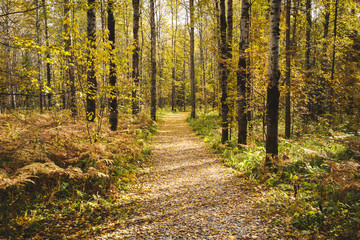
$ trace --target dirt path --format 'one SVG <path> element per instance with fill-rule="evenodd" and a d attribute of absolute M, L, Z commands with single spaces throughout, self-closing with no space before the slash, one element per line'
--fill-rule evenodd
<path fill-rule="evenodd" d="M 154 149 L 152 155 L 154 165 L 150 172 L 144 176 L 144 190 L 141 202 L 132 219 L 128 220 L 122 228 L 117 229 L 109 236 L 130 239 L 254 239 L 258 238 L 265 239 L 271 232 L 265 225 L 252 206 L 252 199 L 241 188 L 233 178 L 232 170 L 221 165 L 221 159 L 211 152 L 193 132 L 185 121 L 187 113 L 179 113 L 166 116 L 154 141 Z"/>

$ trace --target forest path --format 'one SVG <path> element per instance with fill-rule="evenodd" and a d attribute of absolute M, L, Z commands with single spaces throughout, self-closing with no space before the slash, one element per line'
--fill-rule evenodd
<path fill-rule="evenodd" d="M 233 176 L 231 169 L 222 165 L 220 158 L 211 152 L 191 129 L 186 121 L 187 113 L 168 114 L 160 127 L 157 135 L 154 140 L 154 148 L 152 153 L 153 165 L 149 173 L 144 174 L 142 178 L 144 185 L 140 204 L 133 214 L 133 218 L 126 221 L 124 225 L 113 232 L 110 236 L 112 238 L 116 236 L 127 239 L 254 239 L 258 238 L 265 239 L 270 234 L 271 230 L 267 228 L 257 211 L 253 207 L 251 194 L 246 193 Z"/>

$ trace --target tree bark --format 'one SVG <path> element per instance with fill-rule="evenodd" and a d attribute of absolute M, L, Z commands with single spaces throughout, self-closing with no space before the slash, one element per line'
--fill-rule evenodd
<path fill-rule="evenodd" d="M 133 69 L 132 76 L 134 83 L 134 88 L 132 92 L 132 113 L 135 115 L 139 113 L 140 109 L 138 96 L 139 84 L 139 50 L 140 52 L 139 45 L 139 30 L 140 8 L 140 0 L 132 0 L 133 10 L 133 45 L 134 47 L 132 61 Z"/>
<path fill-rule="evenodd" d="M 246 91 L 247 82 L 250 77 L 249 64 L 250 66 L 250 55 L 248 51 L 249 47 L 249 41 L 250 19 L 249 15 L 250 5 L 249 0 L 242 0 L 241 12 L 240 27 L 239 57 L 238 69 L 237 74 L 237 80 L 238 102 L 238 143 L 246 145 L 247 143 L 247 89 Z"/>
<path fill-rule="evenodd" d="M 175 1 L 175 5 L 176 6 L 172 5 L 172 31 L 173 29 L 172 40 L 173 58 L 172 77 L 172 111 L 175 111 L 176 107 L 176 83 L 175 85 L 176 79 L 176 48 L 177 24 L 177 15 L 178 11 L 177 0 Z M 174 7 L 176 8 L 175 13 L 175 30 L 174 27 Z"/>
<path fill-rule="evenodd" d="M 70 54 L 66 57 L 67 73 L 66 77 L 67 77 L 70 87 L 70 107 L 72 115 L 73 116 L 77 116 L 76 97 L 75 76 L 75 72 L 73 59 L 72 40 L 71 34 L 70 31 L 70 5 L 69 0 L 65 0 L 64 3 L 64 20 L 65 42 L 65 51 L 69 53 Z"/>
<path fill-rule="evenodd" d="M 326 75 L 329 71 L 328 62 L 328 57 L 327 53 L 328 45 L 328 35 L 330 19 L 330 0 L 326 0 L 324 4 L 324 20 L 323 24 L 324 28 L 323 36 L 322 53 L 320 54 L 321 60 L 320 58 L 320 63 L 321 69 L 320 74 L 318 78 L 319 80 L 317 84 L 316 83 L 317 88 L 316 97 L 316 107 L 317 115 L 321 116 L 322 115 L 324 114 L 325 110 L 324 102 L 326 98 L 326 86 L 327 88 Z"/>
<path fill-rule="evenodd" d="M 331 71 L 331 75 L 330 80 L 331 78 L 330 87 L 330 96 L 334 95 L 333 94 L 333 86 L 334 80 L 335 66 L 336 50 L 336 46 L 337 28 L 338 10 L 338 0 L 336 0 L 335 3 L 335 11 L 334 20 L 333 39 L 333 43 L 332 60 Z M 330 97 L 330 108 L 329 112 L 332 119 L 333 118 L 334 108 L 333 99 L 334 98 Z"/>
<path fill-rule="evenodd" d="M 203 105 L 204 107 L 204 109 L 206 109 L 205 104 L 206 106 L 206 96 L 205 91 L 206 87 L 205 74 L 205 60 L 204 55 L 203 36 L 203 31 L 204 25 L 202 21 L 200 21 L 199 26 L 199 40 L 200 40 L 199 44 L 200 56 L 201 74 L 201 95 L 202 93 L 200 108 L 200 110 Z M 204 16 L 203 15 L 203 12 L 201 4 L 199 7 L 200 17 Z"/>
<path fill-rule="evenodd" d="M 151 117 L 155 122 L 156 118 L 156 99 L 157 101 L 156 92 L 156 36 L 155 15 L 155 5 L 154 0 L 150 0 L 150 17 L 151 37 Z"/>
<path fill-rule="evenodd" d="M 266 165 L 270 164 L 272 159 L 277 158 L 278 154 L 278 128 L 279 98 L 280 94 L 279 89 L 279 80 L 280 76 L 279 63 L 279 50 L 280 26 L 281 0 L 271 0 L 270 28 L 269 47 L 269 63 L 268 70 L 269 84 L 267 88 L 267 125 L 266 148 Z"/>
<path fill-rule="evenodd" d="M 95 120 L 97 84 L 95 73 L 95 67 L 94 58 L 96 47 L 96 13 L 94 3 L 95 5 L 95 0 L 88 0 L 88 4 L 89 8 L 87 11 L 87 37 L 89 42 L 88 59 L 87 81 L 87 85 L 86 108 L 86 115 L 87 121 L 92 122 Z"/>
<path fill-rule="evenodd" d="M 109 40 L 111 48 L 110 56 L 109 77 L 109 83 L 111 88 L 109 102 L 109 108 L 110 114 L 109 118 L 110 128 L 113 132 L 117 130 L 118 120 L 118 108 L 117 97 L 116 84 L 117 80 L 116 69 L 116 65 L 114 57 L 115 45 L 115 20 L 113 12 L 113 0 L 109 0 L 107 12 L 108 12 L 108 22 Z"/>
<path fill-rule="evenodd" d="M 46 0 L 42 0 L 43 9 L 45 28 L 45 32 L 46 50 L 46 58 L 49 60 L 51 58 L 49 46 L 49 42 L 48 25 L 48 18 L 46 4 Z M 50 89 L 51 87 L 51 66 L 49 62 L 47 62 L 46 65 L 46 69 L 47 85 Z M 50 91 L 47 95 L 48 99 L 48 107 L 50 108 L 52 105 L 51 98 L 52 100 L 52 94 Z"/>
<path fill-rule="evenodd" d="M 312 17 L 311 13 L 312 11 L 311 0 L 306 0 L 306 4 L 305 2 L 306 8 L 306 42 L 305 57 L 305 61 L 304 68 L 305 66 L 305 71 L 307 90 L 307 104 L 308 114 L 306 115 L 306 119 L 308 119 L 309 115 L 314 118 L 313 95 L 313 85 L 311 81 L 311 76 L 310 71 L 311 67 L 310 63 L 311 47 L 311 35 L 312 21 Z"/>
<path fill-rule="evenodd" d="M 285 52 L 286 56 L 286 66 L 285 87 L 285 138 L 290 138 L 291 130 L 291 93 L 290 88 L 291 84 L 290 80 L 291 76 L 291 40 L 290 36 L 291 26 L 290 18 L 291 8 L 291 0 L 287 0 L 286 3 L 286 48 Z"/>
<path fill-rule="evenodd" d="M 39 97 L 40 113 L 43 113 L 43 85 L 41 75 L 41 61 L 40 54 L 38 51 L 37 56 L 37 60 L 38 76 L 39 92 Z M 39 4 L 39 0 L 36 0 L 36 31 L 37 35 L 36 40 L 37 45 L 40 47 L 41 43 L 40 38 L 40 27 L 39 10 L 40 6 Z"/>
<path fill-rule="evenodd" d="M 220 25 L 221 47 L 220 65 L 221 73 L 221 87 L 222 91 L 221 102 L 222 132 L 222 136 L 221 141 L 223 144 L 227 142 L 229 138 L 229 124 L 228 115 L 229 111 L 228 100 L 228 88 L 227 83 L 228 73 L 227 64 L 228 54 L 227 33 L 226 13 L 225 0 L 220 0 Z"/>
<path fill-rule="evenodd" d="M 195 90 L 196 92 L 195 85 L 196 87 L 195 80 L 195 72 L 194 53 L 194 5 L 194 0 L 190 0 L 190 73 L 191 93 L 191 118 L 195 118 L 196 116 L 196 95 Z"/>
<path fill-rule="evenodd" d="M 306 0 L 306 42 L 305 61 L 305 67 L 306 75 L 309 76 L 310 66 L 310 62 L 311 44 L 311 36 L 312 18 L 311 13 L 312 9 L 311 4 L 311 0 Z"/>

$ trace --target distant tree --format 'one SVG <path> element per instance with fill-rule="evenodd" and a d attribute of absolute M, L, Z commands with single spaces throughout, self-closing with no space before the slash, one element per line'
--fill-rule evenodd
<path fill-rule="evenodd" d="M 333 92 L 334 92 L 333 87 L 335 69 L 336 51 L 336 45 L 337 31 L 338 13 L 338 0 L 335 0 L 335 4 L 334 9 L 335 13 L 334 14 L 334 20 L 333 37 L 333 41 L 332 58 L 331 71 L 331 75 L 330 80 L 331 78 L 330 89 L 330 108 L 329 112 L 331 116 L 334 112 L 334 106 L 332 98 Z M 332 115 L 331 117 L 333 118 Z"/>
<path fill-rule="evenodd" d="M 70 108 L 72 113 L 72 117 L 77 115 L 76 98 L 75 76 L 75 72 L 73 59 L 72 38 L 70 25 L 71 21 L 70 16 L 70 4 L 69 0 L 65 0 L 64 3 L 64 29 L 65 35 L 64 33 L 65 39 L 65 51 L 69 53 L 66 58 L 67 71 L 66 78 L 69 83 L 70 87 Z"/>
<path fill-rule="evenodd" d="M 138 92 L 139 86 L 139 50 L 140 52 L 139 45 L 139 30 L 140 8 L 140 0 L 132 0 L 133 8 L 133 47 L 134 45 L 132 61 L 133 67 L 132 77 L 134 82 L 134 88 L 132 92 L 132 102 L 133 100 L 132 109 L 132 113 L 134 114 L 138 114 L 140 110 L 138 95 L 137 90 Z"/>
<path fill-rule="evenodd" d="M 290 16 L 291 12 L 291 0 L 286 0 L 286 47 L 285 51 L 286 63 L 285 87 L 285 138 L 290 138 L 291 126 L 291 94 L 290 90 L 291 66 L 291 40 L 290 36 L 291 28 Z"/>
<path fill-rule="evenodd" d="M 314 108 L 313 97 L 313 90 L 312 92 L 313 85 L 311 81 L 311 76 L 310 72 L 311 66 L 310 62 L 311 48 L 311 40 L 312 20 L 312 14 L 311 16 L 312 8 L 312 4 L 311 0 L 306 0 L 305 7 L 306 5 L 306 14 L 305 12 L 306 18 L 306 36 L 305 57 L 305 62 L 304 66 L 305 70 L 305 74 L 306 78 L 305 79 L 307 87 L 307 108 L 309 113 L 307 113 L 313 116 L 311 117 L 314 117 L 313 112 Z M 305 117 L 308 118 L 308 116 Z"/>
<path fill-rule="evenodd" d="M 109 81 L 111 89 L 110 93 L 109 104 L 109 108 L 110 114 L 109 118 L 110 128 L 113 132 L 117 130 L 118 120 L 118 107 L 117 98 L 116 83 L 117 79 L 116 72 L 116 65 L 114 56 L 115 44 L 115 20 L 113 12 L 113 0 L 109 0 L 107 12 L 108 12 L 108 23 L 109 39 L 111 48 L 110 57 L 110 66 L 109 73 L 110 71 Z"/>
<path fill-rule="evenodd" d="M 172 70 L 172 89 L 171 87 L 172 95 L 171 93 L 172 99 L 172 104 L 171 102 L 172 107 L 172 111 L 175 111 L 176 107 L 176 83 L 175 85 L 176 77 L 176 59 L 177 61 L 176 54 L 177 32 L 178 24 L 177 20 L 178 18 L 178 11 L 177 0 L 175 0 L 175 6 L 172 2 L 171 4 L 172 18 L 172 48 L 173 54 L 172 59 L 173 63 Z M 175 19 L 175 27 L 174 24 L 174 17 Z M 175 7 L 175 11 L 174 9 Z"/>
<path fill-rule="evenodd" d="M 87 86 L 86 107 L 86 117 L 89 122 L 93 122 L 95 119 L 96 101 L 97 87 L 97 83 L 95 73 L 94 51 L 96 50 L 96 19 L 95 0 L 88 0 L 87 21 L 87 37 L 89 42 L 88 59 L 87 82 L 88 88 Z"/>
<path fill-rule="evenodd" d="M 49 61 L 51 57 L 50 53 L 49 44 L 49 39 L 48 20 L 48 15 L 46 5 L 46 0 L 42 0 L 42 5 L 44 18 L 45 32 L 46 50 L 46 59 L 48 60 L 46 64 L 46 69 L 47 85 L 50 89 L 51 87 L 51 66 L 50 61 Z M 52 94 L 50 91 L 47 95 L 48 99 L 48 103 L 49 109 L 52 105 L 51 98 L 52 98 Z"/>
<path fill-rule="evenodd" d="M 196 90 L 195 85 L 196 87 L 195 78 L 195 71 L 194 52 L 194 47 L 195 49 L 194 42 L 194 0 L 190 0 L 190 73 L 191 93 L 191 118 L 195 118 L 196 116 Z"/>
<path fill-rule="evenodd" d="M 150 0 L 150 17 L 151 37 L 151 118 L 156 121 L 156 98 L 157 100 L 156 93 L 156 43 L 156 36 L 155 15 L 155 5 L 154 0 Z"/>
<path fill-rule="evenodd" d="M 37 64 L 38 76 L 39 92 L 39 97 L 40 113 L 44 112 L 43 111 L 43 87 L 42 76 L 41 72 L 42 66 L 41 55 L 39 51 L 37 54 Z M 37 0 L 35 1 L 36 7 L 36 33 L 37 37 L 36 38 L 36 42 L 38 46 L 41 46 L 41 42 L 40 35 L 41 37 L 40 28 L 40 18 L 39 13 L 40 7 L 39 0 Z"/>
<path fill-rule="evenodd" d="M 271 0 L 270 19 L 270 25 L 269 48 L 269 56 L 268 73 L 269 83 L 267 87 L 267 110 L 266 114 L 267 118 L 266 121 L 267 125 L 266 146 L 266 165 L 270 164 L 271 159 L 278 157 L 278 126 L 279 104 L 279 98 L 280 94 L 279 89 L 279 80 L 280 76 L 279 63 L 279 50 L 280 26 L 281 0 Z"/>

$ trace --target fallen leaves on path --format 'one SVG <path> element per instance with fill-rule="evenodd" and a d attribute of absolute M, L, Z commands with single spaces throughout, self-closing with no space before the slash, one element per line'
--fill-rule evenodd
<path fill-rule="evenodd" d="M 149 172 L 141 176 L 144 184 L 140 193 L 140 202 L 132 218 L 120 223 L 114 231 L 103 233 L 97 239 L 117 239 L 121 238 L 130 239 L 267 239 L 277 235 L 277 230 L 267 226 L 254 206 L 256 194 L 248 192 L 246 187 L 238 182 L 230 168 L 224 167 L 220 158 L 211 152 L 192 131 L 186 122 L 187 113 L 179 113 L 166 116 L 161 126 L 158 134 L 154 141 L 154 148 L 152 153 L 153 165 Z"/>

